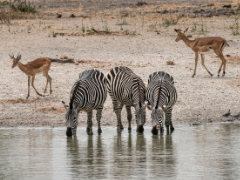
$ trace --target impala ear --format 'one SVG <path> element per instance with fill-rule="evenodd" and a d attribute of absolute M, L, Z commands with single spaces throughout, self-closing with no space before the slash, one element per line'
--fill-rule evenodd
<path fill-rule="evenodd" d="M 15 58 L 13 54 L 11 54 L 13 53 L 9 54 L 9 56 L 12 60 L 13 59 Z"/>
<path fill-rule="evenodd" d="M 65 109 L 67 110 L 69 107 L 70 106 L 66 105 L 66 104 L 63 100 L 62 103 Z"/>
<path fill-rule="evenodd" d="M 181 32 L 181 29 L 174 29 L 174 31 L 178 33 Z"/>
<path fill-rule="evenodd" d="M 188 31 L 189 28 L 186 28 L 184 31 L 184 33 Z"/>

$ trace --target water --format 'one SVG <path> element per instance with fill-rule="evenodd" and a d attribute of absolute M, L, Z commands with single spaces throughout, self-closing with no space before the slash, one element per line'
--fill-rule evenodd
<path fill-rule="evenodd" d="M 240 179 L 240 124 L 232 123 L 234 124 L 211 124 L 195 127 L 183 126 L 175 126 L 176 131 L 172 135 L 156 136 L 152 136 L 150 132 L 150 128 L 145 129 L 144 135 L 137 135 L 134 130 L 130 135 L 126 130 L 119 136 L 114 128 L 103 127 L 103 134 L 98 136 L 95 129 L 95 135 L 91 136 L 86 136 L 85 129 L 79 128 L 76 140 L 65 136 L 65 128 L 18 128 L 0 129 L 0 179 L 97 179 L 130 179 L 191 179 Z"/>

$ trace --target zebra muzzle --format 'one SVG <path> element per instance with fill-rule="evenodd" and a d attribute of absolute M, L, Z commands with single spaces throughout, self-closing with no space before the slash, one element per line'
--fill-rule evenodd
<path fill-rule="evenodd" d="M 144 129 L 142 125 L 140 125 L 139 127 L 138 125 L 137 132 L 139 133 L 143 133 Z"/>
<path fill-rule="evenodd" d="M 72 135 L 72 131 L 71 127 L 67 127 L 66 133 L 67 137 L 71 137 Z"/>

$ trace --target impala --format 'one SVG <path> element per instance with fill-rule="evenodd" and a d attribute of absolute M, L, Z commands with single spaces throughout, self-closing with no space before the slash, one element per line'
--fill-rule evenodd
<path fill-rule="evenodd" d="M 23 64 L 20 62 L 21 56 L 22 55 L 17 55 L 17 57 L 14 57 L 14 55 L 9 55 L 12 60 L 13 64 L 12 63 L 12 68 L 18 66 L 21 71 L 25 73 L 28 77 L 28 93 L 26 99 L 28 99 L 30 95 L 30 82 L 35 91 L 39 96 L 43 96 L 42 94 L 38 92 L 34 85 L 34 82 L 36 74 L 40 73 L 44 73 L 43 74 L 46 78 L 47 79 L 46 84 L 44 91 L 46 94 L 48 82 L 50 85 L 50 95 L 52 92 L 52 79 L 49 75 L 48 72 L 50 68 L 51 64 L 51 60 L 48 58 L 39 58 L 27 63 L 28 64 Z"/>
<path fill-rule="evenodd" d="M 186 28 L 183 33 L 180 29 L 175 29 L 176 33 L 177 33 L 177 37 L 175 41 L 177 42 L 181 40 L 183 40 L 186 45 L 192 49 L 195 53 L 195 64 L 194 71 L 192 76 L 193 78 L 196 74 L 196 70 L 198 61 L 199 53 L 201 56 L 201 61 L 202 65 L 206 70 L 209 74 L 210 76 L 214 76 L 213 75 L 205 65 L 204 60 L 204 54 L 212 49 L 214 52 L 221 60 L 222 61 L 218 71 L 218 78 L 223 67 L 223 71 L 222 76 L 226 75 L 225 74 L 226 64 L 226 59 L 225 59 L 223 54 L 223 50 L 225 46 L 229 46 L 226 40 L 220 37 L 207 37 L 197 38 L 193 40 L 190 40 L 185 34 L 185 33 L 188 29 L 189 28 Z"/>

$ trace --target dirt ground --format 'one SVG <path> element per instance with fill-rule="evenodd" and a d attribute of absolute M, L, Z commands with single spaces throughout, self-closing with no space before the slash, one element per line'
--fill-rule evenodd
<path fill-rule="evenodd" d="M 141 7 L 125 7 L 109 9 L 105 11 L 94 12 L 90 11 L 82 12 L 82 9 L 70 8 L 65 8 L 42 9 L 39 16 L 30 19 L 12 20 L 10 24 L 1 24 L 0 45 L 0 126 L 4 127 L 15 126 L 64 126 L 65 118 L 65 111 L 61 101 L 69 102 L 69 93 L 73 84 L 78 78 L 78 74 L 84 70 L 92 68 L 97 68 L 106 74 L 112 68 L 119 65 L 128 66 L 147 83 L 148 75 L 155 71 L 166 71 L 174 77 L 179 99 L 173 110 L 173 123 L 187 123 L 191 124 L 224 121 L 222 115 L 230 109 L 233 115 L 239 113 L 240 102 L 239 98 L 240 86 L 240 50 L 240 35 L 234 35 L 234 28 L 236 24 L 236 16 L 201 17 L 191 18 L 168 14 L 152 13 L 156 5 L 152 5 Z M 12 62 L 9 57 L 10 53 L 21 53 L 22 57 L 21 62 L 25 63 L 39 57 L 59 58 L 65 56 L 73 58 L 80 63 L 66 64 L 52 63 L 50 74 L 53 80 L 53 94 L 42 97 L 37 96 L 31 87 L 31 97 L 26 101 L 27 89 L 27 77 L 18 67 L 11 69 Z M 206 65 L 214 75 L 211 79 L 206 71 L 202 68 L 199 61 L 196 78 L 192 78 L 194 63 L 194 53 L 182 42 L 175 42 L 176 34 L 173 28 L 184 28 L 189 27 L 189 34 L 192 38 L 206 36 L 220 36 L 225 38 L 230 46 L 223 49 L 227 59 L 226 77 L 217 77 L 217 71 L 221 62 L 212 51 L 206 55 Z M 116 125 L 116 118 L 112 108 L 111 99 L 108 97 L 104 107 L 102 125 Z M 37 89 L 42 92 L 45 84 L 45 78 L 41 75 L 37 75 L 35 83 Z M 82 112 L 79 116 L 79 126 L 86 126 L 86 113 Z M 147 111 L 147 124 L 151 125 L 150 112 Z M 127 124 L 125 109 L 123 109 L 123 123 Z M 62 18 L 56 18 L 56 13 L 62 13 Z M 74 18 L 70 18 L 71 14 L 74 14 Z M 96 121 L 94 116 L 94 126 Z"/>

